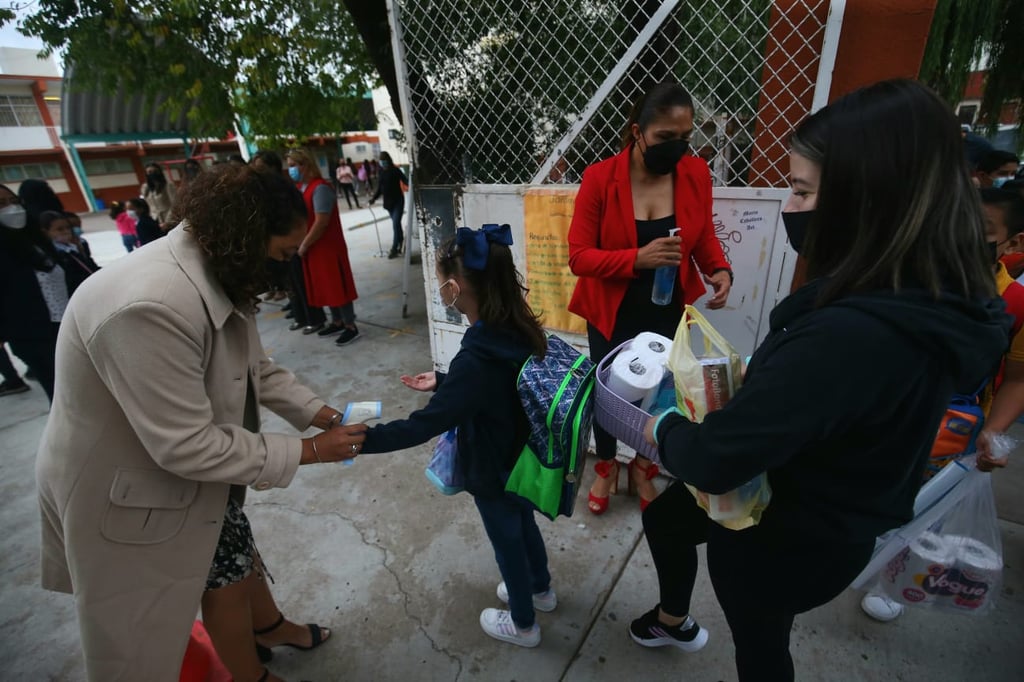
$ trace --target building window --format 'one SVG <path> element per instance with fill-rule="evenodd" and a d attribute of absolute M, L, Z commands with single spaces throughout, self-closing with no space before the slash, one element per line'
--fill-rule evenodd
<path fill-rule="evenodd" d="M 46 105 L 54 126 L 59 128 L 62 124 L 61 109 L 61 104 L 60 100 L 46 99 Z"/>
<path fill-rule="evenodd" d="M 974 124 L 978 109 L 978 105 L 960 105 L 958 109 L 958 117 L 961 124 L 973 125 Z"/>
<path fill-rule="evenodd" d="M 396 129 L 388 129 L 388 135 L 389 139 L 397 141 L 401 139 L 401 132 Z"/>
<path fill-rule="evenodd" d="M 13 183 L 19 183 L 27 179 L 37 178 L 38 179 L 60 179 L 64 176 L 58 163 L 40 163 L 34 164 L 4 165 L 0 167 L 0 175 L 4 182 Z"/>
<path fill-rule="evenodd" d="M 356 154 L 362 154 L 366 152 L 367 148 L 368 147 L 364 144 L 357 144 L 356 147 Z"/>
<path fill-rule="evenodd" d="M 95 159 L 84 161 L 83 164 L 85 171 L 88 176 L 93 176 L 117 174 L 122 173 L 134 173 L 135 169 L 130 159 L 122 158 L 107 158 L 105 159 Z"/>
<path fill-rule="evenodd" d="M 15 127 L 44 126 L 43 121 L 33 96 L 0 95 L 0 127 Z"/>

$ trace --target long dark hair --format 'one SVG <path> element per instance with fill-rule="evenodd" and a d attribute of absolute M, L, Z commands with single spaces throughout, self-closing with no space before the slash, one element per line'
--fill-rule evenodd
<path fill-rule="evenodd" d="M 61 201 L 52 188 L 44 179 L 26 179 L 19 186 L 18 195 L 27 214 L 27 228 L 39 231 L 39 215 L 45 211 L 56 211 L 63 212 L 64 208 Z"/>
<path fill-rule="evenodd" d="M 302 195 L 290 180 L 279 174 L 258 171 L 250 167 L 221 164 L 199 175 L 186 186 L 178 202 L 177 212 L 185 223 L 184 229 L 193 234 L 200 247 L 208 257 L 214 274 L 234 304 L 244 310 L 254 310 L 260 293 L 266 289 L 268 279 L 266 268 L 268 240 L 272 236 L 286 236 L 292 232 L 298 221 L 306 222 L 306 207 Z"/>
<path fill-rule="evenodd" d="M 147 187 L 150 191 L 158 193 L 163 192 L 167 185 L 167 181 L 162 169 L 158 164 L 152 163 L 146 166 L 146 181 Z M 154 179 L 149 177 L 151 168 L 156 172 L 152 174 L 158 176 Z"/>
<path fill-rule="evenodd" d="M 634 140 L 632 132 L 632 124 L 638 124 L 642 131 L 658 116 L 666 113 L 673 108 L 680 107 L 694 110 L 693 100 L 688 91 L 679 84 L 673 81 L 664 81 L 657 84 L 647 91 L 634 103 L 621 134 L 621 146 L 623 150 L 631 146 Z"/>
<path fill-rule="evenodd" d="M 827 278 L 820 297 L 823 304 L 854 292 L 874 290 L 898 290 L 904 286 L 924 287 L 937 297 L 944 291 L 972 298 L 990 298 L 996 295 L 977 193 L 973 188 L 963 151 L 959 124 L 947 105 L 929 88 L 908 79 L 883 81 L 848 94 L 829 106 L 824 132 L 824 153 L 816 214 L 812 220 L 804 249 L 810 278 Z M 798 129 L 796 138 L 808 137 Z"/>
<path fill-rule="evenodd" d="M 0 224 L 0 249 L 6 251 L 17 261 L 30 266 L 36 270 L 48 272 L 52 270 L 56 264 L 56 250 L 51 241 L 42 231 L 39 227 L 39 215 L 46 211 L 40 211 L 30 219 L 27 214 L 25 227 L 20 229 L 13 229 Z M 8 186 L 0 184 L 0 189 L 18 197 Z M 25 199 L 19 197 L 23 204 Z"/>
<path fill-rule="evenodd" d="M 547 349 L 547 338 L 537 314 L 531 309 L 526 300 L 529 291 L 514 264 L 511 250 L 507 245 L 493 243 L 489 244 L 488 260 L 485 270 L 475 270 L 464 267 L 461 248 L 452 237 L 442 247 L 438 254 L 438 269 L 444 277 L 458 276 L 467 281 L 477 297 L 480 318 L 484 324 L 514 329 L 529 341 L 533 355 L 543 358 Z"/>

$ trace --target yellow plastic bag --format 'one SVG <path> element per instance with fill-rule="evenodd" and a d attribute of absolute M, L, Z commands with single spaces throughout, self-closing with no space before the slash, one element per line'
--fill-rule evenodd
<path fill-rule="evenodd" d="M 740 386 L 742 375 L 742 364 L 739 354 L 696 308 L 687 305 L 677 330 L 668 363 L 674 378 L 677 395 L 677 406 L 689 420 L 700 423 L 708 413 L 724 406 Z M 710 518 L 726 528 L 740 530 L 757 524 L 772 495 L 766 474 L 762 473 L 744 485 L 723 495 L 715 495 L 703 492 L 688 484 L 687 487 Z M 693 326 L 697 327 L 703 342 L 703 352 L 698 356 L 693 349 Z"/>

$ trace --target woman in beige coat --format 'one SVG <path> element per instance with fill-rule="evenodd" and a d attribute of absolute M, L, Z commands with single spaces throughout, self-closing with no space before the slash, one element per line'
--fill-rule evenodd
<path fill-rule="evenodd" d="M 260 640 L 266 646 L 288 643 L 309 649 L 327 638 L 328 630 L 280 620 L 241 507 L 246 485 L 258 490 L 288 486 L 300 464 L 340 461 L 357 455 L 364 427 L 335 427 L 341 416 L 266 357 L 253 318 L 256 296 L 265 286 L 265 259 L 290 259 L 306 234 L 305 204 L 296 189 L 284 177 L 226 165 L 194 180 L 179 203 L 184 223 L 136 257 L 122 259 L 86 281 L 68 306 L 58 337 L 56 393 L 36 465 L 42 516 L 42 576 L 44 588 L 74 593 L 88 675 L 90 681 L 177 681 L 192 622 L 201 603 L 204 622 L 222 659 L 237 682 L 280 679 L 265 670 L 257 657 L 254 630 L 267 630 Z M 301 431 L 311 426 L 326 430 L 311 438 L 259 433 L 259 404 L 269 408 Z"/>

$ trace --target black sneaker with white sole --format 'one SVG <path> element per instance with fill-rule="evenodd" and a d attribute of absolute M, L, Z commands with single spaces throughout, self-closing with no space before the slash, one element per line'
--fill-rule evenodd
<path fill-rule="evenodd" d="M 346 327 L 334 343 L 338 346 L 345 346 L 355 341 L 360 335 L 357 327 L 350 328 Z"/>
<path fill-rule="evenodd" d="M 705 646 L 708 640 L 708 632 L 702 628 L 689 616 L 679 626 L 670 626 L 663 623 L 658 620 L 659 607 L 656 607 L 632 622 L 629 628 L 630 636 L 634 641 L 642 646 L 651 647 L 674 646 L 688 652 L 696 652 Z"/>

